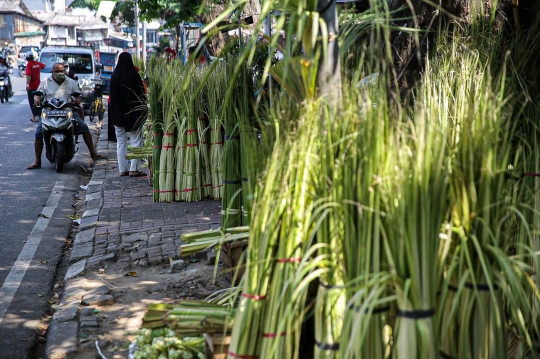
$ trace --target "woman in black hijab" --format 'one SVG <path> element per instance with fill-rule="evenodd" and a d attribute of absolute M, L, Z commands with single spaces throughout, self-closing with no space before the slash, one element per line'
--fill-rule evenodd
<path fill-rule="evenodd" d="M 139 159 L 131 160 L 131 165 L 125 158 L 127 151 L 127 141 L 128 133 L 133 147 L 142 147 L 142 128 L 147 116 L 147 109 L 145 87 L 136 67 L 134 66 L 131 55 L 126 52 L 122 52 L 119 57 L 117 64 L 111 76 L 110 91 L 110 100 L 108 113 L 110 123 L 114 124 L 117 141 L 117 150 L 118 168 L 121 176 L 125 176 L 129 175 L 132 177 L 145 176 L 145 173 L 139 171 Z"/>

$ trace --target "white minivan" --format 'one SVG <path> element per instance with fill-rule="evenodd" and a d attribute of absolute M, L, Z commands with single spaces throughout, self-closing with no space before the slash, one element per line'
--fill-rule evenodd
<path fill-rule="evenodd" d="M 67 62 L 70 67 L 70 72 L 74 72 L 78 76 L 78 81 L 82 94 L 82 103 L 84 107 L 85 113 L 89 112 L 90 107 L 94 100 L 93 91 L 94 82 L 99 79 L 100 75 L 101 65 L 97 63 L 94 55 L 94 51 L 91 47 L 67 46 L 52 46 L 42 48 L 40 53 L 39 60 L 47 66 L 41 72 L 40 80 L 50 77 L 52 72 L 52 66 L 58 62 L 62 63 Z"/>

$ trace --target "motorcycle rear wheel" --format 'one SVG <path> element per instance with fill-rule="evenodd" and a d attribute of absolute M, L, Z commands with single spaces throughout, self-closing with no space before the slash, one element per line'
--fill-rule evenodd
<path fill-rule="evenodd" d="M 55 156 L 55 169 L 57 173 L 61 173 L 63 170 L 65 155 L 65 147 L 63 142 L 58 142 L 54 141 L 53 144 L 53 151 L 55 146 L 56 147 Z"/>
<path fill-rule="evenodd" d="M 26 77 L 25 71 L 23 71 L 23 69 L 19 67 L 19 76 L 22 77 Z"/>
<path fill-rule="evenodd" d="M 95 103 L 92 103 L 90 107 L 89 118 L 89 119 L 92 123 L 94 121 L 95 113 L 96 115 L 95 107 L 96 107 Z"/>
<path fill-rule="evenodd" d="M 4 89 L 3 98 L 4 98 L 6 103 L 8 102 L 9 96 L 9 89 L 6 87 L 4 87 Z"/>

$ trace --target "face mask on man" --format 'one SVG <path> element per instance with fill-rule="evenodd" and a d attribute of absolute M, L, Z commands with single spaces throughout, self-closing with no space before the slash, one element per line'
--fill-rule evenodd
<path fill-rule="evenodd" d="M 54 75 L 55 80 L 60 81 L 61 81 L 65 80 L 65 76 L 66 76 L 64 72 L 55 72 Z"/>

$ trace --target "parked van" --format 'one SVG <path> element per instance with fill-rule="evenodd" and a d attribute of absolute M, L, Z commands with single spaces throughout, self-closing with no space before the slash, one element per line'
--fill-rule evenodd
<path fill-rule="evenodd" d="M 88 113 L 91 105 L 94 101 L 93 92 L 93 86 L 95 82 L 100 76 L 101 64 L 96 63 L 94 51 L 91 47 L 65 46 L 42 47 L 39 58 L 39 61 L 44 63 L 47 66 L 41 70 L 41 80 L 51 76 L 53 65 L 58 62 L 62 63 L 67 62 L 70 67 L 70 71 L 74 73 L 78 76 L 79 87 L 81 88 L 82 96 L 82 102 L 85 112 Z"/>

